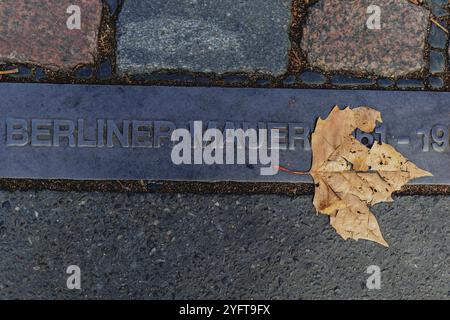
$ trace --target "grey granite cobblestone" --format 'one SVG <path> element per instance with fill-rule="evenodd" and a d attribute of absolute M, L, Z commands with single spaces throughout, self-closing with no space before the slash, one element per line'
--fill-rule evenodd
<path fill-rule="evenodd" d="M 149 73 L 163 69 L 182 70 L 194 72 L 212 72 L 216 73 L 239 72 L 257 72 L 280 75 L 286 72 L 288 62 L 289 40 L 289 27 L 291 19 L 291 0 L 242 0 L 237 2 L 233 0 L 214 1 L 210 0 L 142 0 L 125 2 L 118 20 L 118 69 L 121 74 Z"/>

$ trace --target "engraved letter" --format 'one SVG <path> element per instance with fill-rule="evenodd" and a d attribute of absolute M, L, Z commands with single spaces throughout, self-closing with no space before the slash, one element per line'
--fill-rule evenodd
<path fill-rule="evenodd" d="M 7 146 L 23 146 L 27 145 L 29 141 L 28 126 L 27 121 L 23 119 L 17 119 L 7 118 L 6 121 L 7 131 L 7 135 L 6 142 Z"/>
<path fill-rule="evenodd" d="M 132 147 L 135 148 L 141 147 L 142 148 L 152 148 L 153 144 L 152 143 L 152 138 L 151 129 L 153 125 L 151 121 L 141 121 L 133 120 L 132 123 Z"/>
<path fill-rule="evenodd" d="M 289 149 L 291 150 L 295 150 L 295 143 L 297 139 L 303 143 L 303 150 L 308 151 L 311 149 L 310 146 L 310 142 L 309 138 L 310 134 L 310 128 L 304 124 L 300 123 L 289 123 Z"/>
<path fill-rule="evenodd" d="M 53 139 L 53 146 L 58 147 L 60 146 L 60 138 L 65 136 L 68 140 L 70 148 L 71 147 L 75 147 L 75 139 L 74 135 L 75 127 L 74 122 L 69 120 L 54 120 Z"/>
<path fill-rule="evenodd" d="M 104 147 L 105 145 L 105 120 L 97 120 L 97 147 Z"/>
<path fill-rule="evenodd" d="M 175 129 L 176 128 L 174 123 L 169 121 L 155 121 L 154 130 L 154 147 L 156 148 L 160 148 L 163 140 L 167 140 L 170 141 L 170 136 L 171 138 L 172 133 Z"/>
<path fill-rule="evenodd" d="M 288 136 L 287 138 L 288 132 L 288 127 L 286 124 L 278 123 L 268 123 L 267 127 L 269 134 L 269 140 L 272 141 L 271 133 L 276 131 L 273 130 L 278 130 L 278 138 L 279 136 L 278 145 L 280 150 L 287 150 L 288 146 Z M 273 149 L 273 146 L 270 146 L 271 149 Z"/>
<path fill-rule="evenodd" d="M 77 142 L 79 147 L 96 147 L 97 143 L 95 140 L 87 140 L 85 136 L 85 121 L 82 119 L 78 119 L 78 131 Z"/>
<path fill-rule="evenodd" d="M 122 132 L 118 127 L 114 120 L 107 120 L 107 147 L 111 148 L 114 147 L 114 136 L 116 137 L 119 142 L 121 146 L 126 148 L 130 146 L 129 141 L 129 135 L 130 121 L 126 120 L 123 121 L 122 126 Z"/>
<path fill-rule="evenodd" d="M 51 131 L 52 121 L 45 119 L 32 119 L 31 122 L 32 129 L 31 138 L 31 145 L 38 147 L 52 147 L 52 140 Z"/>

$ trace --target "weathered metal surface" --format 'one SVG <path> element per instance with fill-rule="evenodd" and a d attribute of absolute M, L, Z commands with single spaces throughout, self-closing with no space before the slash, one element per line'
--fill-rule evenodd
<path fill-rule="evenodd" d="M 369 91 L 205 88 L 65 85 L 31 84 L 1 84 L 0 89 L 0 178 L 81 179 L 98 180 L 125 179 L 207 181 L 259 181 L 282 182 L 311 182 L 309 176 L 294 175 L 282 172 L 272 176 L 260 176 L 260 165 L 175 165 L 171 159 L 172 143 L 166 138 L 169 134 L 164 130 L 185 127 L 192 121 L 215 122 L 217 128 L 223 129 L 225 122 L 234 122 L 237 128 L 248 122 L 251 127 L 257 125 L 282 128 L 280 133 L 287 143 L 287 150 L 280 151 L 280 165 L 294 169 L 308 171 L 311 161 L 311 154 L 302 138 L 300 127 L 313 129 L 317 116 L 325 117 L 334 105 L 345 106 L 354 106 L 368 105 L 381 111 L 384 121 L 383 126 L 373 138 L 388 142 L 417 165 L 433 173 L 434 177 L 415 180 L 414 183 L 450 184 L 450 149 L 449 145 L 450 107 L 450 93 Z M 119 140 L 113 133 L 120 131 L 123 126 L 129 125 L 129 136 Z"/>

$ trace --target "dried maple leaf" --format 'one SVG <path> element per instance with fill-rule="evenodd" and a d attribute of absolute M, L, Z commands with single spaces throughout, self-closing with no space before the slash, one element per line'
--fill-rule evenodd
<path fill-rule="evenodd" d="M 313 160 L 312 167 L 309 173 L 315 181 L 315 190 L 314 205 L 319 213 L 329 215 L 331 224 L 344 239 L 366 239 L 388 246 L 382 235 L 377 221 L 368 206 L 383 202 L 392 202 L 392 193 L 398 190 L 410 180 L 419 177 L 430 176 L 430 173 L 420 169 L 395 150 L 391 145 L 375 143 L 370 149 L 365 146 L 352 135 L 357 128 L 370 134 L 375 129 L 377 121 L 382 122 L 380 112 L 368 107 L 341 110 L 336 106 L 325 120 L 319 119 L 312 137 L 312 146 Z"/>

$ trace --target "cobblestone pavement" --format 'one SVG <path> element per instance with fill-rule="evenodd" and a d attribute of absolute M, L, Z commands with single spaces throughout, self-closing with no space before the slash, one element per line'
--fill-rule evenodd
<path fill-rule="evenodd" d="M 175 298 L 310 299 L 355 298 L 450 299 L 448 196 L 401 196 L 394 203 L 376 206 L 375 211 L 391 249 L 368 242 L 343 242 L 330 227 L 326 217 L 315 215 L 310 196 L 154 194 L 34 191 L 0 192 L 0 298 Z M 449 6 L 447 0 L 425 0 L 421 7 L 406 0 L 375 0 L 370 2 L 361 0 L 243 0 L 239 1 L 193 0 L 156 1 L 152 0 L 39 1 L 7 0 L 0 3 L 0 70 L 18 69 L 17 73 L 0 76 L 0 82 L 77 83 L 296 88 L 332 88 L 418 90 L 450 90 L 449 63 Z M 81 266 L 82 290 L 68 290 L 66 268 L 70 265 Z M 372 264 L 381 267 L 381 290 L 367 290 L 367 267 Z"/>
<path fill-rule="evenodd" d="M 0 62 L 8 63 L 4 68 L 19 67 L 19 73 L 3 77 L 3 81 L 50 82 L 159 84 L 168 85 L 282 87 L 363 88 L 420 90 L 448 90 L 450 86 L 448 74 L 448 2 L 444 0 L 426 0 L 420 7 L 407 0 L 348 1 L 330 0 L 311 1 L 295 0 L 244 0 L 237 5 L 222 1 L 220 5 L 211 0 L 141 1 L 103 1 L 102 13 L 98 8 L 99 1 L 82 1 L 81 16 L 83 23 L 81 29 L 67 30 L 66 21 L 72 16 L 64 11 L 65 2 L 59 2 L 56 7 L 51 0 L 42 1 L 48 6 L 35 11 L 29 1 L 3 1 L 0 10 L 3 14 L 0 29 Z M 27 22 L 19 29 L 11 16 Z M 73 42 L 70 37 L 77 34 L 85 35 Z M 44 11 L 52 13 L 46 18 L 41 18 Z M 68 53 L 74 54 L 58 61 L 62 56 Z M 47 23 L 51 14 L 55 23 Z M 98 43 L 97 49 L 92 46 L 93 41 Z"/>

